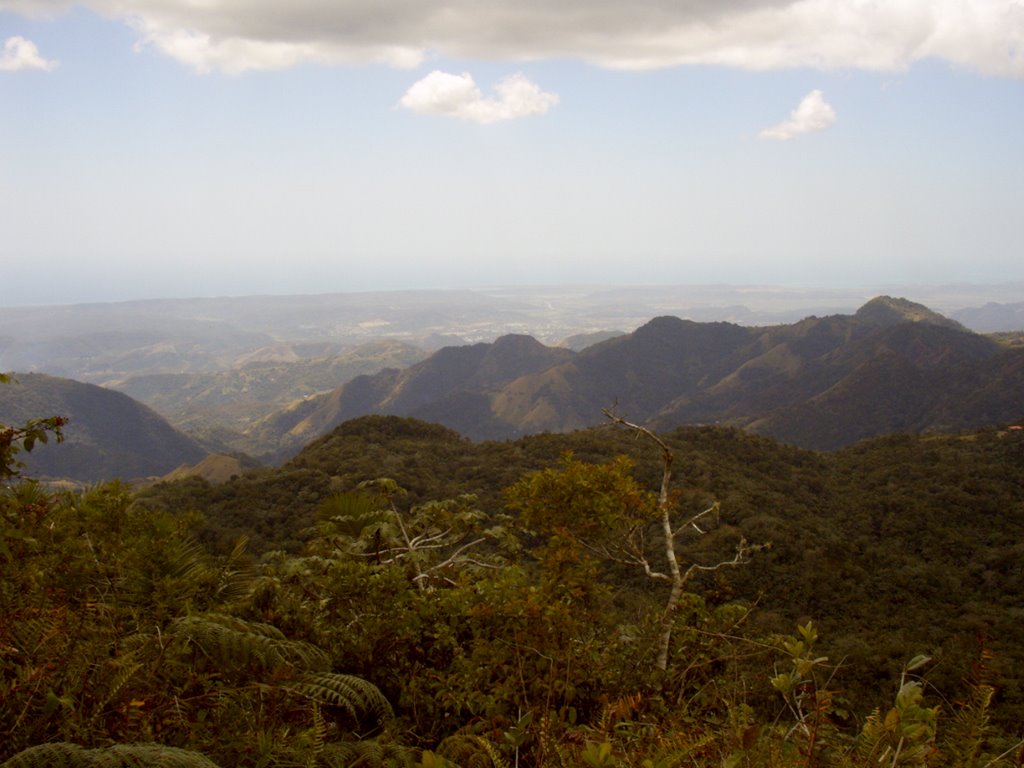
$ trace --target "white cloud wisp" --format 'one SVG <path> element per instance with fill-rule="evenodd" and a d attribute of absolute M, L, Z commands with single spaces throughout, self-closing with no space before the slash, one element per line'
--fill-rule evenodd
<path fill-rule="evenodd" d="M 51 71 L 58 66 L 58 61 L 48 60 L 41 56 L 37 47 L 34 43 L 20 36 L 14 36 L 7 38 L 0 53 L 0 72 L 9 72 L 27 70 Z"/>
<path fill-rule="evenodd" d="M 816 89 L 812 91 L 803 98 L 795 110 L 791 112 L 788 119 L 776 125 L 761 131 L 759 137 L 766 139 L 786 141 L 803 134 L 824 130 L 832 126 L 836 120 L 836 114 L 834 110 L 824 99 L 822 92 Z"/>
<path fill-rule="evenodd" d="M 416 67 L 429 55 L 496 60 L 535 60 L 543 58 L 573 58 L 612 68 L 649 69 L 693 64 L 718 65 L 757 70 L 803 67 L 819 69 L 851 68 L 878 71 L 902 71 L 918 60 L 937 59 L 987 74 L 1024 79 L 1024 0 L 690 0 L 674 4 L 658 0 L 386 0 L 202 0 L 81 0 L 80 4 L 106 16 L 125 19 L 139 31 L 140 40 L 199 72 L 280 69 L 303 63 L 340 64 L 372 61 L 398 67 Z M 0 10 L 26 13 L 34 4 L 57 10 L 67 0 L 0 0 Z"/>
<path fill-rule="evenodd" d="M 507 77 L 494 87 L 499 98 L 485 98 L 468 72 L 458 75 L 435 70 L 410 87 L 399 102 L 399 106 L 415 112 L 448 116 L 485 124 L 543 114 L 558 102 L 559 98 L 557 94 L 542 91 L 540 87 L 518 73 Z"/>

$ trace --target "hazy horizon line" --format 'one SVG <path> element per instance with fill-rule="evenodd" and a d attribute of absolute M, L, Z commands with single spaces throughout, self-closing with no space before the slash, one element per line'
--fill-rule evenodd
<path fill-rule="evenodd" d="M 0 309 L 22 309 L 56 307 L 77 307 L 121 304 L 190 301 L 215 301 L 257 299 L 289 299 L 313 297 L 469 293 L 536 293 L 558 291 L 570 291 L 584 293 L 599 291 L 648 291 L 705 290 L 855 294 L 869 292 L 910 289 L 924 292 L 953 291 L 1013 290 L 1018 287 L 1022 292 L 1021 301 L 1024 301 L 1024 281 L 1018 280 L 970 282 L 963 281 L 927 283 L 921 282 L 867 282 L 855 285 L 847 284 L 842 285 L 819 283 L 742 283 L 722 282 L 613 284 L 604 283 L 467 284 L 448 287 L 417 287 L 274 293 L 270 292 L 163 295 L 47 302 L 0 303 Z"/>

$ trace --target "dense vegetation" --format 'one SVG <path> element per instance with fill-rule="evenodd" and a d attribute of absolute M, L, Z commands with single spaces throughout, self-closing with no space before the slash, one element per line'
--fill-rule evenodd
<path fill-rule="evenodd" d="M 165 484 L 137 497 L 113 483 L 78 494 L 53 495 L 31 481 L 5 482 L 0 504 L 0 765 L 300 765 L 747 766 L 918 765 L 995 767 L 1020 764 L 1021 549 L 1024 538 L 1024 435 L 1017 430 L 928 438 L 892 436 L 826 456 L 725 429 L 682 429 L 663 436 L 679 471 L 670 493 L 659 499 L 664 457 L 650 436 L 614 428 L 475 445 L 440 427 L 398 418 L 371 417 L 342 425 L 279 470 L 260 470 L 216 487 L 196 480 Z M 687 575 L 684 592 L 671 593 L 672 557 Z M 9 468 L 26 433 L 13 433 L 3 463 Z"/>
<path fill-rule="evenodd" d="M 878 705 L 877 687 L 897 674 L 908 653 L 925 650 L 943 660 L 931 674 L 952 687 L 984 647 L 997 655 L 990 666 L 999 671 L 1003 717 L 1024 717 L 1024 688 L 1013 660 L 1024 656 L 1024 638 L 1017 599 L 1024 590 L 1021 567 L 1024 536 L 1024 432 L 992 430 L 956 436 L 888 436 L 831 454 L 804 451 L 728 428 L 681 428 L 665 435 L 676 456 L 680 512 L 701 508 L 714 499 L 721 503 L 721 531 L 734 530 L 749 541 L 773 544 L 746 567 L 704 578 L 700 588 L 715 600 L 740 599 L 759 605 L 750 622 L 765 632 L 787 631 L 797 622 L 811 617 L 823 627 L 830 655 L 848 659 L 846 677 L 864 707 Z M 626 432 L 609 427 L 562 435 L 536 435 L 511 442 L 473 443 L 442 427 L 394 417 L 368 417 L 347 423 L 315 443 L 280 470 L 261 470 L 216 487 L 196 479 L 155 487 L 139 502 L 166 510 L 195 509 L 207 519 L 198 536 L 213 549 L 226 553 L 239 535 L 249 535 L 253 552 L 276 548 L 297 553 L 323 499 L 375 476 L 397 477 L 408 490 L 410 505 L 474 492 L 482 509 L 501 512 L 506 504 L 502 491 L 528 472 L 556 466 L 565 451 L 596 465 L 626 454 L 636 463 L 635 475 L 646 488 L 656 489 L 661 477 L 660 452 Z"/>

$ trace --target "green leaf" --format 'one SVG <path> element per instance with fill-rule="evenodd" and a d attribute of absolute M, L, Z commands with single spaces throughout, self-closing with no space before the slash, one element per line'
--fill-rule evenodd
<path fill-rule="evenodd" d="M 798 626 L 798 630 L 808 645 L 812 645 L 818 639 L 818 633 L 812 622 L 809 621 L 806 625 Z"/>
<path fill-rule="evenodd" d="M 922 667 L 931 662 L 931 657 L 921 654 L 911 659 L 906 666 L 906 671 L 913 671 Z"/>
<path fill-rule="evenodd" d="M 792 690 L 794 683 L 792 676 L 787 673 L 782 673 L 771 678 L 771 685 L 777 690 L 784 694 L 788 693 Z"/>
<path fill-rule="evenodd" d="M 48 690 L 45 699 L 43 710 L 43 716 L 48 717 L 51 715 L 57 710 L 61 703 L 60 699 L 52 690 Z"/>

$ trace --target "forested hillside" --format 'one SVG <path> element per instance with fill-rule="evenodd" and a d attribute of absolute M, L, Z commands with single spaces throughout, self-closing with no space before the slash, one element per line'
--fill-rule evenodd
<path fill-rule="evenodd" d="M 123 394 L 94 385 L 41 374 L 18 374 L 0 388 L 0 424 L 17 424 L 41 416 L 61 416 L 68 420 L 62 446 L 42 445 L 26 458 L 31 475 L 88 483 L 113 478 L 130 479 L 161 476 L 184 464 L 195 464 L 209 453 L 194 440 L 174 429 L 154 411 Z"/>
<path fill-rule="evenodd" d="M 1024 430 L 1008 428 L 945 436 L 887 436 L 830 454 L 803 450 L 727 427 L 680 428 L 660 436 L 619 423 L 570 434 L 535 435 L 512 442 L 472 443 L 444 426 L 374 415 L 340 425 L 279 469 L 260 469 L 213 486 L 198 478 L 162 483 L 137 496 L 117 483 L 59 495 L 10 475 L 20 451 L 61 425 L 57 421 L 0 430 L 4 474 L 0 519 L 0 765 L 439 766 L 929 766 L 1009 768 L 1020 763 L 1024 642 L 1018 596 L 1024 588 Z"/>
<path fill-rule="evenodd" d="M 888 436 L 830 454 L 805 451 L 728 428 L 680 428 L 664 435 L 675 454 L 680 509 L 695 509 L 717 499 L 721 506 L 718 532 L 773 545 L 748 565 L 700 582 L 717 600 L 736 599 L 759 605 L 749 621 L 767 631 L 782 631 L 801 619 L 814 618 L 825 631 L 829 649 L 876 683 L 893 676 L 906 653 L 926 651 L 948 659 L 936 674 L 954 684 L 984 647 L 998 653 L 991 666 L 1004 675 L 1001 696 L 1021 708 L 1024 698 L 1015 661 L 1024 650 L 1016 600 L 1024 586 L 1021 569 L 1024 535 L 1024 431 L 996 430 L 952 436 Z M 579 460 L 600 464 L 624 454 L 636 462 L 636 478 L 647 488 L 657 488 L 661 470 L 659 451 L 611 425 L 570 434 L 535 435 L 510 442 L 474 443 L 436 425 L 389 417 L 367 417 L 346 423 L 314 443 L 279 470 L 260 470 L 214 488 L 198 480 L 157 486 L 139 502 L 166 510 L 195 509 L 207 519 L 201 537 L 212 547 L 225 552 L 239 535 L 251 535 L 250 548 L 299 551 L 324 499 L 374 477 L 392 477 L 408 491 L 404 502 L 411 505 L 473 493 L 480 508 L 495 513 L 506 509 L 504 491 L 526 473 L 556 466 L 568 450 Z"/>

